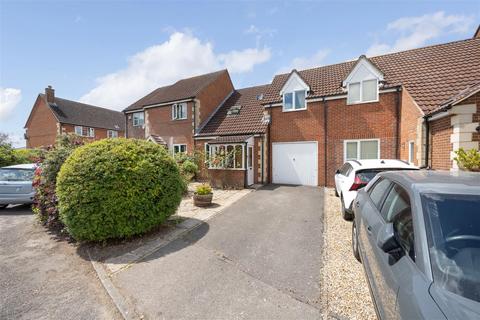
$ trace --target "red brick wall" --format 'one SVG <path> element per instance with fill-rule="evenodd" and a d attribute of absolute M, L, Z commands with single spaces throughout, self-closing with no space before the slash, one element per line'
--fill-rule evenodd
<path fill-rule="evenodd" d="M 54 144 L 58 132 L 57 121 L 55 117 L 50 109 L 39 95 L 32 109 L 30 117 L 26 125 L 28 139 L 26 143 L 26 148 L 35 148 Z"/>
<path fill-rule="evenodd" d="M 417 122 L 419 118 L 422 114 L 412 98 L 405 88 L 404 88 L 402 92 L 400 114 L 400 151 L 400 159 L 407 161 L 409 160 L 409 141 L 415 141 L 414 154 L 414 165 L 421 165 L 416 158 L 416 154 L 418 149 L 417 142 Z"/>
<path fill-rule="evenodd" d="M 451 125 L 451 116 L 447 116 L 430 122 L 430 154 L 429 161 L 430 165 L 433 169 L 442 170 L 450 170 L 452 166 L 452 160 L 450 160 L 450 153 L 452 150 L 452 143 L 450 142 L 451 136 L 453 129 Z"/>
<path fill-rule="evenodd" d="M 246 170 L 229 170 L 213 169 L 209 169 L 209 175 L 210 179 L 209 180 L 211 185 L 216 188 L 227 189 L 243 189 L 245 185 L 246 174 Z"/>
<path fill-rule="evenodd" d="M 170 143 L 177 144 L 187 144 L 187 153 L 193 152 L 194 148 L 193 137 L 192 110 L 193 102 L 187 102 L 187 119 L 181 120 L 172 120 L 172 105 L 168 105 L 159 107 L 149 108 L 145 110 L 145 116 L 146 124 L 149 128 L 149 134 L 160 135 L 170 147 Z"/>
<path fill-rule="evenodd" d="M 93 127 L 95 136 L 94 138 L 90 138 L 86 137 L 84 138 L 86 139 L 94 141 L 102 139 L 107 138 L 107 130 L 109 129 L 101 128 L 97 128 Z M 61 132 L 64 133 L 75 133 L 75 128 L 74 130 L 75 125 L 67 124 L 61 124 Z M 124 131 L 118 131 L 118 137 L 124 137 Z"/>
<path fill-rule="evenodd" d="M 129 138 L 133 138 L 144 139 L 145 137 L 145 130 L 143 126 L 133 126 L 133 113 L 129 113 L 124 116 L 126 116 L 127 124 L 127 137 Z"/>
<path fill-rule="evenodd" d="M 334 183 L 334 172 L 344 163 L 344 140 L 357 139 L 380 139 L 380 154 L 382 158 L 395 158 L 396 144 L 396 106 L 397 92 L 380 94 L 379 102 L 351 105 L 346 105 L 346 99 L 327 100 L 328 111 L 327 118 L 327 185 L 332 187 Z M 325 153 L 324 140 L 324 102 L 307 103 L 307 111 L 283 112 L 281 107 L 271 108 L 271 142 L 308 141 L 318 141 L 318 185 L 325 185 L 325 170 L 324 157 Z M 272 162 L 270 158 L 270 168 Z"/>
<path fill-rule="evenodd" d="M 207 86 L 198 94 L 197 99 L 199 102 L 199 114 L 198 112 L 199 119 L 196 119 L 197 123 L 197 127 L 200 127 L 209 117 L 212 112 L 214 112 L 221 102 L 225 100 L 228 95 L 234 90 L 234 88 L 229 75 L 228 72 L 224 72 L 214 81 Z"/>

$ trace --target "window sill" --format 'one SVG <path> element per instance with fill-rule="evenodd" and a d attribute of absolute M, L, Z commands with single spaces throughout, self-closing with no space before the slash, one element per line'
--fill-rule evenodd
<path fill-rule="evenodd" d="M 247 169 L 243 168 L 215 168 L 209 167 L 208 170 L 223 170 L 238 171 L 244 171 Z"/>
<path fill-rule="evenodd" d="M 180 118 L 176 119 L 172 119 L 172 121 L 186 120 L 188 120 L 188 118 Z"/>
<path fill-rule="evenodd" d="M 379 102 L 379 99 L 375 99 L 377 100 L 364 101 L 358 102 L 350 102 L 352 103 L 347 102 L 347 105 L 356 105 L 363 104 L 372 103 Z"/>
<path fill-rule="evenodd" d="M 292 112 L 299 111 L 303 111 L 307 110 L 306 106 L 305 108 L 297 109 L 286 110 L 282 108 L 282 112 Z"/>

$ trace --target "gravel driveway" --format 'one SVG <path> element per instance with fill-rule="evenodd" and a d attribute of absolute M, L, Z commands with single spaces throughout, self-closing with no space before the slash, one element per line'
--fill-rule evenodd
<path fill-rule="evenodd" d="M 75 246 L 63 241 L 59 241 L 47 233 L 45 229 L 37 224 L 31 210 L 26 206 L 18 206 L 0 211 L 0 319 L 121 319 L 119 314 L 96 277 L 91 264 L 78 256 Z"/>
<path fill-rule="evenodd" d="M 324 312 L 328 318 L 341 319 L 376 319 L 376 317 L 362 265 L 353 257 L 351 242 L 351 229 L 352 223 L 344 220 L 341 216 L 341 206 L 339 198 L 335 197 L 334 190 L 326 187 L 325 192 L 324 233 L 324 263 L 322 269 L 323 280 L 322 293 L 322 307 Z"/>

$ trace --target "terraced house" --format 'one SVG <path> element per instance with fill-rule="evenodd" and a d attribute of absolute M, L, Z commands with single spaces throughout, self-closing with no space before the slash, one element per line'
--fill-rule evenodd
<path fill-rule="evenodd" d="M 207 159 L 199 177 L 212 180 L 213 185 L 238 188 L 257 183 L 277 183 L 328 186 L 333 185 L 334 172 L 348 159 L 398 158 L 420 166 L 446 170 L 457 170 L 452 153 L 459 148 L 479 148 L 480 94 L 480 37 L 478 31 L 473 38 L 454 42 L 373 57 L 360 56 L 358 60 L 276 75 L 271 84 L 235 90 L 226 70 L 179 81 L 171 86 L 159 88 L 123 111 L 127 117 L 127 136 L 146 138 L 165 145 L 174 152 L 203 151 Z"/>
<path fill-rule="evenodd" d="M 125 129 L 125 124 L 124 115 L 120 112 L 61 98 L 55 96 L 55 90 L 49 85 L 43 94 L 38 95 L 25 125 L 25 136 L 27 148 L 45 147 L 54 144 L 57 135 L 68 133 L 75 133 L 89 140 L 97 140 L 105 138 L 120 137 L 124 137 Z"/>

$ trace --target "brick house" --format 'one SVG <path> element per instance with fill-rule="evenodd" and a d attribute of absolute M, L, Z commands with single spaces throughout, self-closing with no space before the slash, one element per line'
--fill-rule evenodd
<path fill-rule="evenodd" d="M 216 187 L 241 188 L 254 184 L 262 184 L 268 181 L 267 141 L 266 137 L 267 123 L 264 118 L 263 107 L 261 103 L 268 86 L 264 85 L 235 90 L 229 97 L 216 111 L 208 122 L 199 131 L 195 136 L 197 151 L 203 151 L 207 160 L 201 170 L 200 179 L 209 179 L 212 185 Z M 222 158 L 216 157 L 223 154 L 229 156 Z"/>
<path fill-rule="evenodd" d="M 45 94 L 39 94 L 35 102 L 25 125 L 25 136 L 27 148 L 45 147 L 54 144 L 57 135 L 68 133 L 75 133 L 91 140 L 97 140 L 109 137 L 124 137 L 125 129 L 125 124 L 124 115 L 120 112 L 81 103 L 57 97 L 53 88 L 49 85 L 45 90 Z"/>
<path fill-rule="evenodd" d="M 434 169 L 455 169 L 452 154 L 459 147 L 479 149 L 479 133 L 480 38 L 477 33 L 473 39 L 465 40 L 368 58 L 363 55 L 357 60 L 275 76 L 266 93 L 263 104 L 269 115 L 270 122 L 268 132 L 270 181 L 274 183 L 285 183 L 333 186 L 334 171 L 347 159 L 398 158 L 422 166 L 428 166 Z"/>
<path fill-rule="evenodd" d="M 169 86 L 162 87 L 155 90 L 123 110 L 126 117 L 126 136 L 130 138 L 144 138 L 166 146 L 173 152 L 184 152 L 191 153 L 195 148 L 194 134 L 206 123 L 212 114 L 228 97 L 234 89 L 227 69 L 181 80 Z"/>

